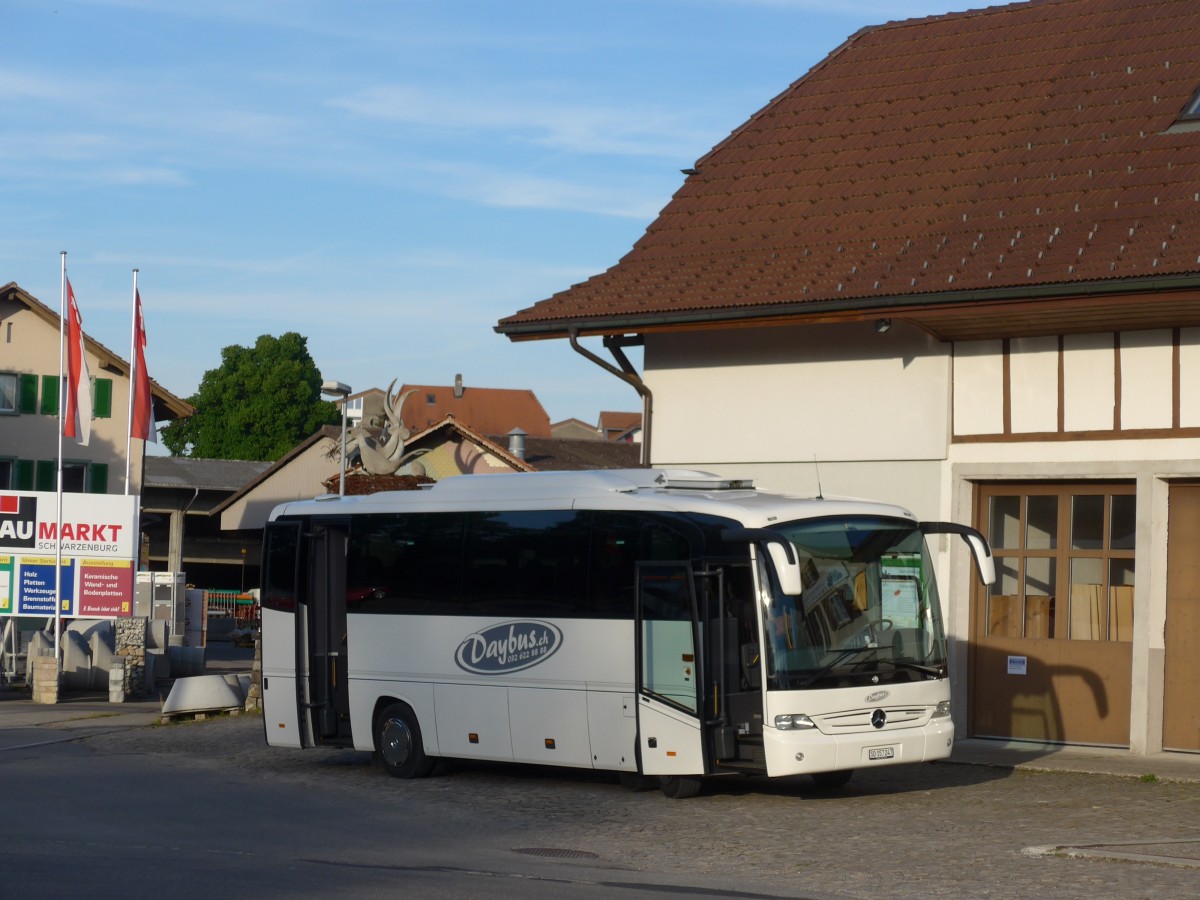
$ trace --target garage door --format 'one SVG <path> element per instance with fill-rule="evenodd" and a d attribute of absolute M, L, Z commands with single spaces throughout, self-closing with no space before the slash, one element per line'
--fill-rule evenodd
<path fill-rule="evenodd" d="M 997 581 L 990 587 L 976 586 L 977 596 L 973 599 L 969 674 L 970 732 L 973 736 L 1123 746 L 1129 743 L 1136 503 L 1133 483 L 1066 483 L 992 484 L 977 487 L 976 525 L 989 539 L 996 557 Z"/>

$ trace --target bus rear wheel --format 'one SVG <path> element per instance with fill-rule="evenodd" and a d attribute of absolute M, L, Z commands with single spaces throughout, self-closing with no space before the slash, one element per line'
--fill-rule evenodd
<path fill-rule="evenodd" d="M 659 786 L 664 795 L 672 799 L 686 799 L 696 796 L 700 791 L 702 780 L 699 776 L 658 776 Z"/>
<path fill-rule="evenodd" d="M 376 722 L 375 744 L 377 761 L 388 774 L 400 778 L 416 778 L 428 776 L 432 771 L 436 761 L 425 754 L 419 725 L 415 715 L 407 705 L 398 703 L 386 707 Z"/>

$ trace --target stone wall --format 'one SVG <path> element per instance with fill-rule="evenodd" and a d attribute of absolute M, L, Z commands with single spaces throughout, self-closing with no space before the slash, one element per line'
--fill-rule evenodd
<path fill-rule="evenodd" d="M 123 694 L 129 697 L 143 697 L 152 686 L 153 674 L 147 679 L 146 636 L 146 619 L 137 617 L 117 619 L 115 630 L 115 656 L 124 661 Z"/>
<path fill-rule="evenodd" d="M 59 677 L 58 659 L 54 656 L 39 656 L 32 658 L 32 678 L 33 694 L 32 699 L 34 703 L 54 704 L 58 703 L 60 682 Z"/>

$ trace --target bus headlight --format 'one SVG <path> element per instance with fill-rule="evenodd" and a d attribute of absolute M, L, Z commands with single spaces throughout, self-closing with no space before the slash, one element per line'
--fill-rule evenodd
<path fill-rule="evenodd" d="M 816 726 L 809 716 L 802 714 L 791 714 L 789 715 L 779 715 L 775 716 L 774 723 L 777 730 L 796 730 L 816 728 Z"/>
<path fill-rule="evenodd" d="M 938 703 L 932 715 L 932 718 L 949 717 L 951 712 L 951 706 L 950 701 L 945 700 Z"/>

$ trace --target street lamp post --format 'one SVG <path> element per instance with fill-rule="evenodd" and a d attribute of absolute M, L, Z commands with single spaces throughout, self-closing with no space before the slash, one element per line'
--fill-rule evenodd
<path fill-rule="evenodd" d="M 342 416 L 341 429 L 341 465 L 339 483 L 339 496 L 344 498 L 345 492 L 346 448 L 347 416 L 348 397 L 352 391 L 349 385 L 336 381 L 323 381 L 321 388 L 321 393 L 326 396 L 341 397 Z"/>

